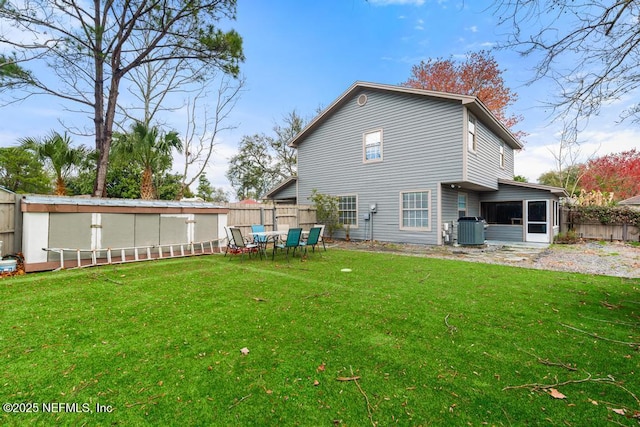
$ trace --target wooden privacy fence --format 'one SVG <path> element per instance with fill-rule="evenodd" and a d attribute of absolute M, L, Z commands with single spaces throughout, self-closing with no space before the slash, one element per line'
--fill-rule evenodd
<path fill-rule="evenodd" d="M 0 243 L 0 256 L 16 252 L 16 235 L 15 231 L 16 227 L 16 220 L 19 220 L 19 207 L 16 211 L 16 196 L 14 193 L 7 191 L 0 191 Z M 16 212 L 18 212 L 18 216 L 16 216 Z"/>
<path fill-rule="evenodd" d="M 596 222 L 580 223 L 570 222 L 568 209 L 561 209 L 561 217 L 562 231 L 573 230 L 578 238 L 614 241 L 640 241 L 640 229 L 636 226 L 624 223 L 620 224 L 603 224 Z"/>
<path fill-rule="evenodd" d="M 229 206 L 229 211 L 227 219 L 227 225 L 232 226 L 239 227 L 245 237 L 251 230 L 251 225 L 260 224 L 265 225 L 267 231 L 282 229 L 283 225 L 291 228 L 300 227 L 306 230 L 310 229 L 316 222 L 316 211 L 314 207 L 310 205 L 291 205 L 253 204 L 231 203 Z"/>

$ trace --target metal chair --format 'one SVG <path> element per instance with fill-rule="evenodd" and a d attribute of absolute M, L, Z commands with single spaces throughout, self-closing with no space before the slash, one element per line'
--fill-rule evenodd
<path fill-rule="evenodd" d="M 275 259 L 275 254 L 277 249 L 286 250 L 287 262 L 289 259 L 289 250 L 293 247 L 293 252 L 292 256 L 295 256 L 295 252 L 298 247 L 300 247 L 300 243 L 302 232 L 302 228 L 290 228 L 288 231 L 286 240 L 282 243 L 278 243 L 274 244 L 274 248 L 272 256 L 272 259 Z"/>
<path fill-rule="evenodd" d="M 253 253 L 258 252 L 262 258 L 262 253 L 259 248 L 259 245 L 245 241 L 239 228 L 230 228 L 231 236 L 232 234 L 233 242 L 232 253 L 237 254 L 241 254 L 241 261 L 243 258 L 246 252 L 250 258 L 252 252 Z"/>
<path fill-rule="evenodd" d="M 307 249 L 310 245 L 312 247 L 312 251 L 315 252 L 315 246 L 319 244 L 320 233 L 322 229 L 319 227 L 313 227 L 309 232 L 307 239 L 302 241 L 300 244 L 301 247 L 304 247 L 305 255 L 307 254 Z"/>

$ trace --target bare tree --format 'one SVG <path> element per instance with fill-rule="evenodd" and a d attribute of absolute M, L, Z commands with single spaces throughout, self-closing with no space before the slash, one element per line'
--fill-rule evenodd
<path fill-rule="evenodd" d="M 571 111 L 579 117 L 587 117 L 598 114 L 602 106 L 631 94 L 640 84 L 640 1 L 636 0 L 602 0 L 584 1 L 562 0 L 494 0 L 494 12 L 502 25 L 508 28 L 508 40 L 500 47 L 517 50 L 521 55 L 539 58 L 533 81 L 545 77 L 559 83 L 557 98 L 550 103 L 559 115 Z M 621 116 L 623 120 L 631 117 L 635 122 L 640 120 L 640 103 L 629 104 Z"/>
<path fill-rule="evenodd" d="M 235 76 L 239 71 L 239 62 L 243 60 L 241 37 L 234 30 L 224 31 L 217 27 L 221 19 L 235 20 L 236 0 L 95 0 L 91 1 L 71 0 L 2 0 L 0 4 L 0 29 L 0 46 L 7 46 L 15 52 L 15 64 L 21 67 L 33 66 L 31 70 L 11 75 L 11 85 L 25 89 L 16 95 L 16 99 L 23 99 L 31 95 L 51 95 L 76 105 L 79 111 L 93 118 L 96 150 L 98 155 L 94 196 L 104 196 L 107 170 L 121 82 L 132 71 L 148 63 L 186 60 L 211 66 Z M 34 73 L 37 65 L 46 67 L 38 69 L 39 76 Z M 142 45 L 143 35 L 149 36 Z"/>
<path fill-rule="evenodd" d="M 198 92 L 213 78 L 217 77 L 217 69 L 205 63 L 194 62 L 184 58 L 177 58 L 173 61 L 150 61 L 131 70 L 129 74 L 122 79 L 129 83 L 127 90 L 131 96 L 132 101 L 125 103 L 121 101 L 117 107 L 119 115 L 123 118 L 121 123 L 116 123 L 117 127 L 122 127 L 124 123 L 132 121 L 140 121 L 147 125 L 151 125 L 152 121 L 159 125 L 165 125 L 160 116 L 164 113 L 173 113 L 178 110 L 185 107 L 186 103 L 183 98 Z M 151 42 L 149 33 L 144 33 L 138 38 L 132 38 L 132 42 L 139 51 L 148 48 Z"/>
<path fill-rule="evenodd" d="M 575 194 L 579 185 L 581 170 L 580 172 L 579 161 L 581 153 L 580 141 L 578 139 L 579 130 L 577 117 L 573 116 L 563 122 L 563 127 L 559 139 L 559 143 L 555 152 L 550 150 L 554 158 L 557 173 L 558 183 L 561 187 L 565 188 L 570 195 Z"/>
<path fill-rule="evenodd" d="M 182 176 L 181 189 L 179 194 L 180 198 L 187 187 L 196 182 L 206 169 L 214 152 L 217 137 L 223 132 L 235 128 L 235 125 L 227 123 L 230 114 L 238 100 L 245 83 L 244 79 L 233 80 L 222 75 L 216 92 L 213 96 L 202 90 L 188 102 L 188 112 L 187 129 L 184 139 L 184 165 Z M 202 110 L 197 108 L 201 102 L 214 98 L 213 112 L 205 105 Z M 202 111 L 203 117 L 198 117 L 198 111 Z M 189 169 L 196 167 L 195 171 Z"/>

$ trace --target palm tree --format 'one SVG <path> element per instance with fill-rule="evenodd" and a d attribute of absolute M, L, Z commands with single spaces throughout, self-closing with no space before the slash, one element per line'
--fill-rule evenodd
<path fill-rule="evenodd" d="M 126 134 L 115 134 L 113 146 L 114 152 L 127 158 L 143 167 L 143 174 L 140 186 L 140 194 L 142 199 L 155 199 L 155 192 L 153 181 L 154 174 L 160 172 L 165 171 L 171 167 L 172 161 L 171 151 L 175 148 L 178 152 L 182 152 L 182 143 L 179 138 L 177 132 L 172 132 L 161 134 L 159 130 L 156 126 L 150 126 L 137 120 L 131 127 L 131 132 Z"/>
<path fill-rule="evenodd" d="M 33 138 L 24 138 L 19 141 L 24 149 L 34 152 L 41 161 L 48 163 L 53 170 L 56 176 L 55 195 L 66 195 L 67 191 L 66 189 L 65 180 L 73 169 L 75 167 L 80 165 L 87 153 L 86 147 L 82 145 L 78 147 L 72 147 L 72 142 L 70 137 L 66 132 L 63 136 L 57 132 L 53 131 L 50 135 L 40 140 Z"/>

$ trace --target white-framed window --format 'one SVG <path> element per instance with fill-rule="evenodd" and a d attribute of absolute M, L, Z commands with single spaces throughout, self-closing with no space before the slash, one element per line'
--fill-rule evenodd
<path fill-rule="evenodd" d="M 477 146 L 476 123 L 476 119 L 473 115 L 469 113 L 468 115 L 467 136 L 468 150 L 474 152 L 477 150 Z"/>
<path fill-rule="evenodd" d="M 406 191 L 400 193 L 400 206 L 401 208 L 400 229 L 405 229 L 430 231 L 430 190 L 418 190 L 416 191 Z"/>
<path fill-rule="evenodd" d="M 357 226 L 357 195 L 338 195 L 339 201 L 338 205 L 339 217 L 339 222 L 344 225 Z"/>
<path fill-rule="evenodd" d="M 458 193 L 457 201 L 458 209 L 458 218 L 465 217 L 467 216 L 467 193 L 465 193 L 459 192 L 461 193 Z"/>
<path fill-rule="evenodd" d="M 377 162 L 382 161 L 383 155 L 383 133 L 381 129 L 364 133 L 363 138 L 363 160 L 365 163 L 370 162 Z"/>
<path fill-rule="evenodd" d="M 499 164 L 501 168 L 505 168 L 505 147 L 503 142 L 500 143 L 499 152 Z"/>

